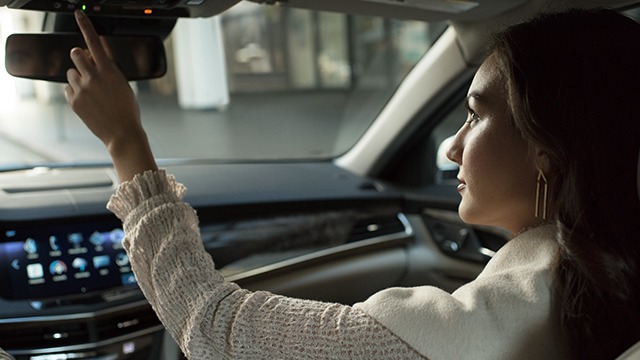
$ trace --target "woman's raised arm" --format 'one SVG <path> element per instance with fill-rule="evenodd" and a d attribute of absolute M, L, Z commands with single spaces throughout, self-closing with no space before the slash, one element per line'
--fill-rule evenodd
<path fill-rule="evenodd" d="M 122 182 L 131 180 L 135 175 L 148 170 L 156 170 L 157 166 L 150 148 L 146 134 L 142 126 L 139 109 L 133 92 L 126 79 L 113 60 L 109 57 L 110 52 L 107 43 L 101 40 L 87 16 L 78 9 L 75 14 L 79 27 L 84 37 L 88 49 L 73 48 L 70 55 L 77 69 L 69 69 L 67 73 L 68 85 L 65 90 L 65 96 L 72 109 L 77 113 L 87 126 L 105 145 L 112 159 L 119 178 Z"/>

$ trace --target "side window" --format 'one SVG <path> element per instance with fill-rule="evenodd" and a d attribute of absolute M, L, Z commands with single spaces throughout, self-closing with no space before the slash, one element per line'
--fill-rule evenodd
<path fill-rule="evenodd" d="M 638 7 L 626 11 L 623 13 L 637 21 L 640 21 L 640 7 Z"/>
<path fill-rule="evenodd" d="M 466 111 L 463 100 L 466 93 L 467 87 L 459 88 L 460 92 L 453 95 L 449 101 L 445 102 L 435 114 L 431 114 L 432 118 L 423 120 L 417 128 L 406 129 L 408 138 L 404 138 L 396 151 L 389 157 L 378 175 L 380 179 L 407 189 L 419 189 L 427 187 L 444 185 L 449 186 L 457 184 L 458 165 L 447 158 L 446 154 L 455 135 L 466 120 Z"/>
<path fill-rule="evenodd" d="M 436 145 L 437 150 L 436 157 L 436 164 L 435 185 L 448 185 L 457 183 L 458 165 L 447 158 L 446 154 L 456 133 L 463 124 L 466 117 L 466 111 L 462 102 L 452 110 L 441 123 L 436 126 L 431 135 L 431 143 Z"/>

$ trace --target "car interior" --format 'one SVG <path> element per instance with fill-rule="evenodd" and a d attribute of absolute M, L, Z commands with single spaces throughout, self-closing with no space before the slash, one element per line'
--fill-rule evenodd
<path fill-rule="evenodd" d="M 464 224 L 458 216 L 457 167 L 444 156 L 448 143 L 465 119 L 464 99 L 471 80 L 483 58 L 484 45 L 493 32 L 542 12 L 574 7 L 612 7 L 636 19 L 640 18 L 639 1 L 445 0 L 0 0 L 0 32 L 6 71 L 0 78 L 0 347 L 19 360 L 96 359 L 180 359 L 184 357 L 139 290 L 121 241 L 125 235 L 119 220 L 104 207 L 119 183 L 106 152 L 71 111 L 62 96 L 70 48 L 84 45 L 71 13 L 81 8 L 105 38 L 139 98 L 142 115 L 158 163 L 188 188 L 184 199 L 197 210 L 204 244 L 223 276 L 247 289 L 352 305 L 387 287 L 431 285 L 450 291 L 474 279 L 510 236 L 502 229 Z M 48 63 L 34 65 L 29 53 L 37 51 Z M 619 358 L 640 359 L 639 345 Z"/>

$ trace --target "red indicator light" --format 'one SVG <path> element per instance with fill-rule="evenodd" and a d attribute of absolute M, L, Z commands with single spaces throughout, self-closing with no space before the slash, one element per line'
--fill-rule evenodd
<path fill-rule="evenodd" d="M 147 15 L 151 15 L 153 11 L 151 10 L 153 9 L 144 9 L 144 14 Z"/>

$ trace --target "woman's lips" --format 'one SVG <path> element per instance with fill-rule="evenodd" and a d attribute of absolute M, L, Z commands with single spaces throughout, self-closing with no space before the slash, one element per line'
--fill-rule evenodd
<path fill-rule="evenodd" d="M 461 182 L 460 183 L 457 187 L 457 191 L 459 191 L 459 192 L 466 188 L 466 184 L 463 180 L 459 179 L 457 179 Z"/>

